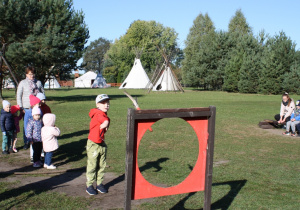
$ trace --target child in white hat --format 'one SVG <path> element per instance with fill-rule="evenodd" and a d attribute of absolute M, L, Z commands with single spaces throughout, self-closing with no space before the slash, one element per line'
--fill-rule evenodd
<path fill-rule="evenodd" d="M 2 154 L 9 154 L 11 151 L 12 153 L 12 144 L 13 136 L 15 129 L 14 119 L 13 116 L 10 111 L 11 110 L 11 106 L 9 102 L 7 100 L 3 100 L 2 105 L 3 105 L 3 109 L 1 111 L 1 118 L 0 116 L 1 127 L 3 139 L 2 146 Z M 7 150 L 6 148 L 7 146 Z"/>

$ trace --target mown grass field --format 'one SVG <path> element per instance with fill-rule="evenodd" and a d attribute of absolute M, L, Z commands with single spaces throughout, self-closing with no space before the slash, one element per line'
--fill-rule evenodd
<path fill-rule="evenodd" d="M 212 209 L 300 209 L 300 195 L 299 165 L 300 155 L 300 138 L 284 137 L 258 128 L 257 123 L 264 119 L 271 119 L 279 112 L 281 96 L 252 94 L 244 94 L 220 92 L 208 92 L 189 89 L 184 93 L 157 93 L 153 92 L 149 94 L 142 90 L 128 90 L 130 94 L 137 97 L 139 105 L 143 109 L 207 107 L 214 104 L 217 108 L 215 145 L 212 196 Z M 97 94 L 106 93 L 112 97 L 111 106 L 108 114 L 111 119 L 110 129 L 106 135 L 108 150 L 108 163 L 111 167 L 106 170 L 120 175 L 125 172 L 125 153 L 127 121 L 127 109 L 133 107 L 130 101 L 121 90 L 115 88 L 105 89 L 70 89 L 46 90 L 47 103 L 57 116 L 57 126 L 61 129 L 60 146 L 54 157 L 54 161 L 63 161 L 73 168 L 86 166 L 86 155 L 85 146 L 88 134 L 89 122 L 88 114 L 90 109 L 95 107 L 95 98 Z M 162 186 L 172 186 L 180 183 L 189 174 L 197 157 L 197 141 L 192 129 L 182 119 L 163 119 L 153 126 L 153 132 L 145 135 L 139 150 L 138 162 L 144 176 L 149 182 Z M 89 204 L 88 200 L 70 197 L 56 193 L 44 192 L 36 195 L 30 191 L 16 197 L 14 201 L 8 200 L 1 196 L 13 183 L 0 182 L 0 206 L 12 202 L 16 202 L 14 208 L 29 209 L 51 209 L 47 202 L 41 202 L 49 196 L 64 209 L 79 209 L 84 208 Z M 137 209 L 203 209 L 203 192 L 192 193 L 156 198 L 154 202 L 143 204 Z M 15 104 L 15 96 L 13 90 L 2 92 L 5 98 Z M 1 156 L 0 160 L 13 164 L 13 157 Z M 38 205 L 30 207 L 33 201 L 40 201 Z M 300 100 L 300 96 L 292 95 L 295 100 Z M 18 141 L 18 145 L 22 146 L 22 141 Z"/>

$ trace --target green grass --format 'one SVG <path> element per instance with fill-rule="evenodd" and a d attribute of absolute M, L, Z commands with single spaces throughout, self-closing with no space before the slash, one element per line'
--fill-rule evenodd
<path fill-rule="evenodd" d="M 212 209 L 299 209 L 300 198 L 299 165 L 299 146 L 300 138 L 290 138 L 270 133 L 257 127 L 258 122 L 264 119 L 271 119 L 279 112 L 281 96 L 268 95 L 197 91 L 188 90 L 184 93 L 153 93 L 147 94 L 141 90 L 129 90 L 130 95 L 137 96 L 139 105 L 144 109 L 207 107 L 214 104 L 217 108 L 214 162 L 223 164 L 216 164 L 213 171 L 212 204 Z M 124 174 L 127 120 L 127 109 L 132 107 L 130 100 L 124 95 L 122 91 L 114 88 L 104 90 L 90 89 L 66 89 L 46 91 L 47 103 L 57 116 L 57 125 L 61 130 L 60 147 L 54 156 L 54 161 L 63 161 L 70 168 L 82 167 L 86 166 L 86 155 L 85 146 L 88 134 L 89 122 L 88 114 L 90 109 L 95 107 L 94 100 L 97 94 L 106 93 L 112 98 L 111 105 L 108 115 L 111 119 L 111 125 L 106 137 L 108 148 L 108 163 L 111 167 L 107 170 L 119 175 Z M 172 186 L 178 184 L 188 175 L 196 160 L 197 148 L 197 141 L 191 128 L 183 121 L 179 119 L 164 119 L 153 125 L 153 133 L 147 132 L 141 142 L 138 158 L 138 163 L 145 178 L 152 183 L 162 186 Z M 156 198 L 155 202 L 143 204 L 137 209 L 198 209 L 203 207 L 203 192 L 192 193 Z M 46 200 L 48 192 L 36 194 L 32 192 L 25 192 L 18 196 L 14 202 L 1 198 L 0 206 L 12 202 L 11 207 L 20 208 L 26 208 L 34 200 Z M 59 193 L 49 193 L 59 203 L 61 198 L 69 201 L 62 208 L 68 209 L 72 202 L 78 200 L 65 195 L 61 197 Z M 4 91 L 3 96 L 14 104 L 14 91 Z M 0 161 L 14 163 L 13 157 L 1 157 Z M 50 207 L 40 201 L 38 205 L 41 209 Z M 292 99 L 299 100 L 300 96 L 292 95 Z M 20 140 L 17 145 L 23 145 Z M 1 192 L 5 192 L 5 186 Z M 6 184 L 2 182 L 1 186 Z"/>

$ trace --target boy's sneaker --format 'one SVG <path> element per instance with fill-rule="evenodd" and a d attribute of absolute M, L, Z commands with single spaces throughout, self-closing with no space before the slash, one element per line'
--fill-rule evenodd
<path fill-rule="evenodd" d="M 294 137 L 296 136 L 294 132 L 291 132 L 291 136 Z"/>
<path fill-rule="evenodd" d="M 16 148 L 14 146 L 13 151 L 15 153 L 17 153 L 18 152 Z"/>
<path fill-rule="evenodd" d="M 287 131 L 283 132 L 285 133 L 281 133 L 284 135 L 288 135 L 291 134 Z"/>
<path fill-rule="evenodd" d="M 48 167 L 48 165 L 44 163 L 43 167 L 46 168 Z"/>
<path fill-rule="evenodd" d="M 51 164 L 50 166 L 47 166 L 47 169 L 56 169 L 56 166 L 55 166 Z"/>
<path fill-rule="evenodd" d="M 38 161 L 34 163 L 33 166 L 33 167 L 37 168 L 41 167 L 41 165 Z"/>
<path fill-rule="evenodd" d="M 86 188 L 86 192 L 90 195 L 96 195 L 97 193 L 97 192 L 92 185 Z"/>
<path fill-rule="evenodd" d="M 2 154 L 6 155 L 10 153 L 6 151 L 4 151 L 3 150 Z"/>
<path fill-rule="evenodd" d="M 102 184 L 98 185 L 96 189 L 101 193 L 106 193 L 109 191 L 103 186 L 105 185 Z"/>

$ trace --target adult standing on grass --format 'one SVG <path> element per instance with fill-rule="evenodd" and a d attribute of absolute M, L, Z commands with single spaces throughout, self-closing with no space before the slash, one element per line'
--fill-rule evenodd
<path fill-rule="evenodd" d="M 295 104 L 293 99 L 290 98 L 288 93 L 286 91 L 282 96 L 281 108 L 280 109 L 280 114 L 276 114 L 274 117 L 278 124 L 286 124 L 286 122 L 290 121 L 291 115 L 293 112 L 295 108 Z"/>
<path fill-rule="evenodd" d="M 24 126 L 23 133 L 24 145 L 24 149 L 28 149 L 29 147 L 29 143 L 26 137 L 26 129 L 29 118 L 31 116 L 30 103 L 29 96 L 32 95 L 36 96 L 39 92 L 44 94 L 44 90 L 41 82 L 40 81 L 35 79 L 35 71 L 34 67 L 27 67 L 25 71 L 26 74 L 26 78 L 19 83 L 17 91 L 17 103 L 19 106 L 21 111 L 23 111 L 24 115 Z"/>

